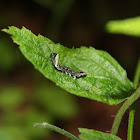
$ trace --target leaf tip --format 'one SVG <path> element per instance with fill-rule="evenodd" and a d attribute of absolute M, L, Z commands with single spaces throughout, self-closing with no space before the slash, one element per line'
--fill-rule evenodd
<path fill-rule="evenodd" d="M 14 28 L 18 28 L 14 26 L 8 26 L 8 30 L 7 28 L 2 29 L 1 31 L 6 33 L 11 34 L 11 30 Z"/>
<path fill-rule="evenodd" d="M 3 32 L 7 32 L 6 33 L 10 30 L 5 28 L 0 30 Z"/>

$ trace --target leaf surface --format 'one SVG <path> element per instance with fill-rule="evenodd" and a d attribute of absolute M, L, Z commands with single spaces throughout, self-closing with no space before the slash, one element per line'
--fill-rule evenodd
<path fill-rule="evenodd" d="M 120 103 L 132 94 L 129 93 L 133 90 L 133 85 L 127 77 L 126 71 L 122 68 L 116 60 L 110 56 L 107 52 L 90 47 L 88 48 L 83 46 L 80 48 L 75 49 L 73 48 L 71 49 L 67 48 L 60 44 L 56 44 L 49 39 L 40 35 L 36 36 L 29 30 L 24 27 L 21 30 L 13 26 L 10 26 L 9 29 L 4 29 L 2 30 L 12 35 L 13 41 L 20 46 L 19 48 L 23 54 L 35 67 L 37 69 L 47 78 L 55 82 L 59 86 L 64 89 L 76 95 L 92 99 L 106 103 L 111 105 Z M 79 72 L 81 71 L 85 72 L 88 76 L 75 79 L 67 74 L 61 72 L 54 68 L 51 61 L 50 56 L 52 52 L 59 54 L 59 64 L 69 67 L 75 71 Z"/>
<path fill-rule="evenodd" d="M 122 140 L 120 138 L 114 135 L 108 133 L 104 133 L 100 131 L 98 131 L 91 129 L 79 128 L 79 130 L 81 134 L 79 136 L 80 139 L 83 140 Z"/>

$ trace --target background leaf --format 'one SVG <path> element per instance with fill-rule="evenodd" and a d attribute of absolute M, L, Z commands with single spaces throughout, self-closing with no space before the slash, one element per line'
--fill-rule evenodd
<path fill-rule="evenodd" d="M 81 134 L 79 136 L 80 139 L 83 140 L 122 140 L 118 137 L 108 133 L 104 133 L 100 131 L 98 131 L 91 129 L 79 128 L 79 130 Z"/>
<path fill-rule="evenodd" d="M 32 32 L 28 30 L 24 27 L 21 30 L 13 26 L 12 26 L 7 29 L 2 30 L 12 35 L 13 41 L 18 44 L 21 51 L 30 62 L 32 62 L 36 69 L 37 69 L 46 77 L 53 81 L 59 86 L 72 93 L 76 94 L 76 95 L 85 97 L 99 101 L 110 104 L 110 105 L 117 104 L 121 102 L 132 94 L 128 93 L 133 90 L 133 85 L 127 77 L 126 72 L 118 63 L 115 59 L 110 56 L 106 51 L 97 50 L 92 47 L 87 48 L 83 46 L 77 49 L 70 49 L 65 47 L 60 44 L 56 44 L 47 38 L 40 35 L 36 36 Z M 86 72 L 87 76 L 82 78 L 76 79 L 58 71 L 54 67 L 51 62 L 50 55 L 53 52 L 58 53 L 60 58 L 59 60 L 60 64 L 67 66 L 71 68 L 76 71 L 82 71 Z"/>
<path fill-rule="evenodd" d="M 54 117 L 61 120 L 69 119 L 75 117 L 78 111 L 78 104 L 77 106 L 76 102 L 75 98 L 72 97 L 75 97 L 70 95 L 72 94 L 68 94 L 65 90 L 60 89 L 62 88 L 56 87 L 54 88 L 55 85 L 50 83 L 46 85 L 46 83 L 41 83 L 41 84 L 37 86 L 35 90 L 35 94 L 36 102 L 38 102 L 38 104 L 43 105 L 40 107 L 43 107 Z M 59 97 L 59 101 L 58 99 Z"/>
<path fill-rule="evenodd" d="M 79 130 L 81 134 L 79 136 L 80 139 L 83 140 L 122 140 L 118 137 L 108 133 L 104 133 L 100 131 L 98 131 L 91 129 L 79 128 Z"/>
<path fill-rule="evenodd" d="M 130 35 L 140 37 L 140 17 L 133 17 L 135 18 L 131 18 L 122 20 L 118 20 L 110 21 L 106 24 L 106 28 L 108 32 L 112 33 L 116 33 L 121 34 Z"/>
<path fill-rule="evenodd" d="M 6 109 L 4 110 L 8 110 L 13 111 L 12 109 L 13 109 L 19 106 L 23 100 L 24 96 L 23 98 L 23 90 L 21 88 L 14 86 L 7 86 L 7 88 L 4 88 L 0 90 L 1 94 L 0 95 L 0 100 L 1 98 L 0 105 L 2 107 Z"/>

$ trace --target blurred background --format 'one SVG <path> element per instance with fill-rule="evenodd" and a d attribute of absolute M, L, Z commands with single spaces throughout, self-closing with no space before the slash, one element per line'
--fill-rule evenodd
<path fill-rule="evenodd" d="M 33 65 L 27 61 L 18 49 L 18 46 L 12 42 L 11 38 L 7 34 L 0 32 L 0 140 L 13 140 L 17 139 L 24 140 L 64 140 L 68 139 L 61 135 L 46 129 L 34 128 L 33 125 L 36 122 L 48 122 L 64 129 L 77 136 L 79 135 L 78 128 L 81 127 L 99 130 L 105 132 L 110 131 L 115 115 L 120 107 L 122 105 L 113 106 L 83 98 L 70 94 L 58 87 L 51 81 L 43 77 L 38 71 L 34 69 Z M 20 28 L 23 26 L 30 30 L 37 35 L 40 34 L 49 38 L 56 43 L 58 42 L 70 48 L 83 46 L 90 46 L 107 51 L 117 60 L 128 73 L 128 77 L 132 82 L 137 62 L 140 52 L 140 38 L 122 35 L 109 34 L 105 32 L 105 25 L 109 20 L 122 19 L 138 16 L 140 16 L 140 0 L 130 0 L 124 1 L 120 0 L 116 1 L 108 0 L 41 0 L 0 0 L 0 29 L 6 28 L 9 26 L 13 25 Z M 139 109 L 140 105 L 140 101 L 137 101 L 135 121 L 134 132 L 134 140 L 139 140 L 140 138 L 139 134 L 140 124 L 140 113 Z M 118 135 L 124 140 L 126 140 L 127 130 L 128 110 L 123 118 Z"/>

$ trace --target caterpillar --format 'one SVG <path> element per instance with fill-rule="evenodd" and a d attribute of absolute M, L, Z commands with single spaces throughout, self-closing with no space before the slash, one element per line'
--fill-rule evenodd
<path fill-rule="evenodd" d="M 60 65 L 59 62 L 59 55 L 55 53 L 51 53 L 51 55 L 50 55 L 53 66 L 59 71 L 63 72 L 67 74 L 69 74 L 69 76 L 73 76 L 74 78 L 74 79 L 82 77 L 85 77 L 86 75 L 86 73 L 81 71 L 82 72 L 77 72 L 73 70 L 66 66 Z"/>

